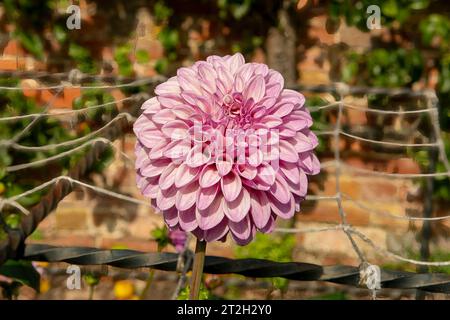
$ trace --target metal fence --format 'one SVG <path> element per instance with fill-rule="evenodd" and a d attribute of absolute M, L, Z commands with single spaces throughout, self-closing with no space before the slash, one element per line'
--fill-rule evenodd
<path fill-rule="evenodd" d="M 450 165 L 445 152 L 438 120 L 438 101 L 433 91 L 413 91 L 409 89 L 396 89 L 351 87 L 338 83 L 331 86 L 297 86 L 292 88 L 304 92 L 327 92 L 335 94 L 337 98 L 326 105 L 311 107 L 310 112 L 335 111 L 337 116 L 336 125 L 330 129 L 316 132 L 317 136 L 328 136 L 334 140 L 334 160 L 322 162 L 322 169 L 333 168 L 336 182 L 336 195 L 311 195 L 306 197 L 306 201 L 334 201 L 338 209 L 341 223 L 322 228 L 277 228 L 276 232 L 292 233 L 325 232 L 332 230 L 340 230 L 345 233 L 360 261 L 360 266 L 326 266 L 297 262 L 284 263 L 255 259 L 229 259 L 221 257 L 206 257 L 205 272 L 215 274 L 238 274 L 250 277 L 282 277 L 293 280 L 310 281 L 325 281 L 361 287 L 368 286 L 364 275 L 370 263 L 354 239 L 360 239 L 381 255 L 424 267 L 423 272 L 429 266 L 450 266 L 450 261 L 431 262 L 426 260 L 429 243 L 429 228 L 434 221 L 449 219 L 450 216 L 432 217 L 433 205 L 432 198 L 434 178 L 450 176 Z M 105 250 L 93 248 L 70 248 L 42 245 L 24 244 L 27 238 L 39 224 L 76 186 L 89 189 L 118 199 L 150 207 L 150 203 L 82 182 L 81 178 L 108 146 L 130 128 L 137 115 L 123 112 L 99 129 L 83 137 L 51 145 L 31 147 L 20 144 L 20 138 L 43 117 L 68 117 L 123 102 L 130 103 L 133 114 L 149 95 L 143 92 L 114 102 L 56 113 L 48 113 L 48 106 L 44 108 L 42 113 L 13 116 L 0 118 L 0 126 L 23 118 L 31 120 L 24 130 L 10 140 L 0 142 L 3 147 L 28 152 L 47 151 L 62 147 L 70 149 L 50 157 L 32 162 L 13 165 L 5 168 L 8 173 L 17 172 L 28 168 L 43 166 L 86 149 L 85 154 L 68 174 L 57 177 L 37 187 L 10 198 L 0 198 L 0 211 L 7 207 L 12 207 L 23 213 L 20 228 L 10 229 L 1 218 L 0 222 L 9 237 L 0 243 L 0 264 L 7 259 L 23 259 L 56 262 L 65 262 L 83 265 L 107 265 L 125 268 L 137 268 L 146 267 L 161 270 L 182 272 L 182 278 L 191 267 L 191 254 L 187 248 L 181 255 L 166 253 L 147 253 L 130 250 Z M 425 179 L 427 188 L 422 217 L 411 217 L 373 209 L 341 191 L 340 180 L 343 172 L 385 177 L 391 179 Z M 395 219 L 404 219 L 423 222 L 422 237 L 422 260 L 416 260 L 393 253 L 381 247 L 360 231 L 348 223 L 347 215 L 342 204 L 343 200 L 351 201 L 369 214 L 383 215 Z M 338 146 L 343 137 L 385 147 L 424 148 L 429 149 L 430 161 L 429 170 L 424 173 L 412 174 L 390 173 L 357 168 L 343 162 Z M 433 129 L 423 143 L 373 140 L 343 130 L 343 113 L 348 109 L 381 115 L 428 115 Z M 38 72 L 0 72 L 0 77 L 34 78 L 49 84 L 32 90 L 62 90 L 65 86 L 80 85 L 81 89 L 103 89 L 148 86 L 153 86 L 166 79 L 162 77 L 138 79 L 85 75 L 75 70 L 69 73 L 53 74 Z M 429 292 L 450 293 L 450 276 L 445 274 L 421 273 L 381 270 L 381 288 L 418 289 Z M 424 109 L 405 110 L 389 110 L 369 108 L 349 104 L 344 101 L 346 95 L 368 94 L 422 98 L 427 102 Z M 39 204 L 31 208 L 25 208 L 18 203 L 19 198 L 48 188 L 47 195 L 41 199 Z M 444 172 L 435 172 L 437 161 L 441 161 L 445 168 Z M 0 87 L 0 90 L 22 90 L 22 87 Z M 127 162 L 131 160 L 121 150 L 117 150 Z"/>

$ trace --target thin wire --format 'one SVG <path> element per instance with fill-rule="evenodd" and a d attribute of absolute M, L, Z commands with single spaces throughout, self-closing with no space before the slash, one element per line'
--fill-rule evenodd
<path fill-rule="evenodd" d="M 341 128 L 341 122 L 343 110 L 343 104 L 340 102 L 339 106 L 336 124 L 336 129 L 334 137 L 335 144 L 334 149 L 334 156 L 337 165 L 335 171 L 336 193 L 337 196 L 336 201 L 338 208 L 339 215 L 341 219 L 341 224 L 345 226 L 347 223 L 346 213 L 343 208 L 341 199 L 340 182 L 340 178 L 341 172 L 339 164 L 340 162 L 340 152 L 339 148 L 340 144 L 340 137 L 339 132 Z M 354 250 L 362 263 L 363 263 L 367 260 L 364 255 L 357 245 L 351 234 L 345 228 L 343 229 L 349 240 Z M 339 90 L 340 100 L 343 101 L 343 91 L 348 91 L 348 88 L 342 86 Z"/>
<path fill-rule="evenodd" d="M 427 100 L 430 105 L 429 106 L 435 111 L 430 114 L 430 120 L 432 123 L 436 141 L 438 145 L 439 157 L 443 164 L 446 170 L 450 174 L 450 163 L 446 153 L 445 147 L 440 128 L 439 119 L 439 115 L 438 100 L 434 92 L 430 92 L 430 95 Z"/>
<path fill-rule="evenodd" d="M 386 177 L 394 179 L 410 179 L 428 177 L 446 177 L 444 176 L 450 177 L 450 172 L 423 173 L 413 174 L 391 173 L 376 171 L 368 169 L 360 168 L 351 166 L 344 163 L 340 163 L 340 166 L 344 167 L 346 170 L 351 171 L 357 172 L 365 174 L 377 176 Z"/>
<path fill-rule="evenodd" d="M 332 135 L 336 134 L 336 131 L 340 134 L 356 140 L 358 140 L 370 143 L 384 145 L 388 146 L 409 147 L 439 147 L 439 144 L 437 142 L 431 143 L 408 143 L 388 141 L 383 141 L 370 139 L 355 135 L 352 134 L 341 130 L 335 130 L 327 130 L 326 131 L 314 130 L 313 131 L 316 135 L 317 136 L 323 136 Z"/>
<path fill-rule="evenodd" d="M 339 224 L 336 225 L 328 227 L 307 228 L 300 228 L 302 229 L 296 228 L 276 228 L 275 227 L 274 232 L 285 233 L 293 233 L 297 234 L 308 233 L 313 233 L 330 231 L 343 230 L 344 226 L 345 225 Z"/>
<path fill-rule="evenodd" d="M 436 262 L 424 261 L 406 258 L 397 254 L 394 253 L 377 245 L 369 238 L 366 235 L 359 231 L 353 228 L 349 228 L 349 231 L 357 236 L 362 240 L 368 244 L 376 251 L 396 259 L 402 261 L 417 265 L 432 266 L 438 267 L 443 266 L 450 266 L 450 261 L 442 261 Z"/>
<path fill-rule="evenodd" d="M 338 195 L 330 196 L 311 195 L 307 195 L 305 198 L 305 200 L 311 201 L 328 200 L 336 200 L 338 197 Z"/>
<path fill-rule="evenodd" d="M 408 143 L 394 142 L 386 141 L 374 140 L 365 138 L 348 133 L 341 130 L 338 133 L 351 138 L 358 140 L 375 144 L 377 144 L 389 146 L 410 147 L 435 147 L 439 145 L 436 143 Z"/>
<path fill-rule="evenodd" d="M 47 158 L 38 160 L 31 162 L 22 164 L 14 165 L 6 167 L 6 172 L 14 172 L 41 165 L 63 158 L 72 154 L 86 147 L 94 144 L 99 142 L 109 144 L 112 142 L 104 138 L 97 138 L 86 142 L 81 145 L 74 148 Z"/>
<path fill-rule="evenodd" d="M 52 86 L 31 87 L 29 88 L 20 86 L 12 87 L 4 86 L 0 86 L 0 90 L 11 91 L 23 91 L 24 89 L 31 90 L 36 90 L 40 91 L 45 90 L 52 90 L 68 88 L 74 88 L 83 90 L 98 89 L 113 89 L 139 86 L 154 83 L 161 82 L 166 78 L 158 77 L 154 77 L 152 78 L 144 78 L 133 81 L 132 82 L 113 85 L 98 85 L 80 86 L 74 85 L 70 83 Z"/>
<path fill-rule="evenodd" d="M 116 117 L 106 124 L 101 128 L 86 135 L 72 140 L 65 141 L 60 143 L 50 144 L 43 146 L 26 146 L 15 143 L 10 146 L 16 150 L 33 152 L 42 151 L 50 151 L 58 148 L 71 146 L 85 141 L 100 134 L 111 126 L 116 122 L 124 118 L 126 118 L 130 122 L 132 122 L 134 118 L 128 113 L 119 113 Z"/>
<path fill-rule="evenodd" d="M 126 101 L 132 100 L 136 100 L 136 96 L 131 96 L 125 98 L 93 106 L 82 108 L 80 109 L 64 111 L 56 113 L 42 113 L 23 115 L 6 117 L 0 118 L 0 121 L 10 121 L 26 119 L 39 117 L 42 116 L 48 116 L 57 117 L 69 115 L 79 114 L 88 111 L 105 107 L 111 105 L 117 104 Z"/>
<path fill-rule="evenodd" d="M 383 114 L 396 115 L 413 114 L 430 113 L 434 110 L 431 108 L 427 108 L 412 110 L 387 110 L 371 108 L 367 107 L 367 108 L 354 105 L 345 103 L 345 108 L 350 109 L 357 110 L 363 112 L 372 113 Z"/>
<path fill-rule="evenodd" d="M 57 98 L 62 93 L 62 89 L 60 89 L 50 100 L 43 108 L 43 112 L 39 113 L 39 116 L 37 116 L 22 130 L 14 136 L 11 140 L 14 143 L 18 141 L 34 127 L 48 110 L 53 104 L 54 102 Z"/>
<path fill-rule="evenodd" d="M 450 215 L 435 217 L 428 218 L 424 217 L 417 217 L 405 216 L 389 213 L 391 212 L 379 210 L 372 208 L 369 207 L 359 201 L 356 200 L 344 193 L 342 193 L 342 197 L 346 200 L 350 201 L 358 207 L 368 212 L 369 214 L 372 213 L 392 218 L 396 219 L 414 221 L 438 221 L 448 219 L 450 218 Z"/>
<path fill-rule="evenodd" d="M 68 176 L 60 176 L 46 182 L 41 185 L 15 196 L 5 199 L 7 201 L 16 201 L 21 198 L 29 195 L 44 189 L 60 181 L 65 180 L 72 184 L 82 186 L 102 194 L 110 196 L 118 199 L 136 204 L 143 205 L 151 208 L 151 204 L 147 201 L 139 200 L 129 196 L 115 192 L 99 187 L 90 185 L 81 181 L 72 178 Z"/>

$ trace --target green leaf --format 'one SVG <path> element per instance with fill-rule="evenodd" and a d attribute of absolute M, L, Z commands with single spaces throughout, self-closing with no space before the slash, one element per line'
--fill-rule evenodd
<path fill-rule="evenodd" d="M 22 284 L 30 287 L 39 292 L 40 288 L 40 275 L 33 266 L 31 262 L 27 261 L 17 260 L 7 260 L 4 264 L 0 266 L 0 274 L 4 276 L 8 277 Z"/>
<path fill-rule="evenodd" d="M 163 74 L 167 71 L 169 64 L 168 59 L 166 58 L 160 58 L 162 59 L 158 59 L 155 64 L 155 69 L 159 74 Z"/>
<path fill-rule="evenodd" d="M 415 1 L 411 1 L 410 8 L 411 8 L 415 10 L 419 10 L 427 8 L 429 5 L 429 0 L 413 0 Z"/>
<path fill-rule="evenodd" d="M 137 50 L 136 55 L 136 59 L 138 63 L 143 64 L 148 62 L 149 60 L 149 55 L 147 51 L 143 50 Z"/>
<path fill-rule="evenodd" d="M 20 30 L 16 30 L 14 34 L 14 35 L 19 41 L 27 51 L 28 51 L 36 57 L 36 58 L 41 59 L 44 57 L 44 52 L 43 43 L 41 39 L 37 34 L 29 32 L 25 32 Z"/>

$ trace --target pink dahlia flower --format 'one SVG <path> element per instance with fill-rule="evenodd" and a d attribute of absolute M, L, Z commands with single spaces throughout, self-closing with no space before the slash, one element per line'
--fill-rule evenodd
<path fill-rule="evenodd" d="M 136 152 L 137 184 L 144 196 L 150 198 L 154 207 L 161 212 L 168 227 L 192 233 L 199 239 L 209 241 L 224 240 L 229 232 L 238 244 L 245 245 L 253 239 L 257 230 L 264 233 L 272 231 L 277 218 L 290 219 L 300 208 L 300 203 L 306 195 L 308 181 L 307 176 L 317 174 L 320 169 L 319 161 L 313 152 L 319 141 L 311 131 L 312 119 L 304 104 L 304 96 L 296 91 L 285 89 L 283 77 L 276 71 L 269 69 L 265 64 L 245 63 L 243 56 L 239 53 L 232 56 L 212 56 L 189 67 L 179 69 L 176 75 L 155 88 L 156 95 L 142 105 L 143 112 L 134 124 L 134 131 L 137 137 Z"/>

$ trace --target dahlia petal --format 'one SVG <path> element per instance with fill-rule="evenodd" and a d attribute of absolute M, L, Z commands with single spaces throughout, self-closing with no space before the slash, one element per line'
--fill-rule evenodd
<path fill-rule="evenodd" d="M 290 103 L 282 103 L 276 105 L 271 109 L 270 113 L 273 115 L 281 118 L 290 114 L 294 108 L 294 104 Z"/>
<path fill-rule="evenodd" d="M 290 200 L 291 194 L 289 190 L 289 188 L 286 182 L 283 177 L 279 174 L 278 175 L 277 173 L 276 178 L 274 183 L 269 190 L 270 194 L 276 199 L 280 202 L 284 204 L 289 202 Z"/>
<path fill-rule="evenodd" d="M 239 68 L 243 65 L 244 65 L 245 61 L 244 57 L 240 53 L 236 53 L 228 58 L 227 61 L 226 60 L 228 66 L 231 73 L 231 74 L 235 74 Z"/>
<path fill-rule="evenodd" d="M 188 131 L 189 127 L 184 121 L 178 120 L 174 120 L 167 123 L 162 126 L 161 130 L 165 136 L 171 139 L 176 140 L 185 139 L 188 135 Z"/>
<path fill-rule="evenodd" d="M 206 163 L 210 160 L 211 156 L 210 152 L 208 147 L 205 147 L 200 144 L 197 144 L 197 145 L 193 147 L 189 153 L 187 154 L 186 163 L 188 166 L 193 167 L 197 167 L 202 165 Z"/>
<path fill-rule="evenodd" d="M 314 165 L 313 160 L 312 153 L 309 152 L 299 153 L 299 161 L 298 163 L 301 168 L 308 174 L 312 174 L 314 171 Z"/>
<path fill-rule="evenodd" d="M 258 106 L 262 106 L 267 110 L 272 108 L 277 101 L 277 98 L 276 98 L 272 96 L 266 96 L 260 100 L 257 104 Z M 267 95 L 267 92 L 266 93 Z"/>
<path fill-rule="evenodd" d="M 196 179 L 200 171 L 200 167 L 196 167 L 194 168 L 190 167 L 184 163 L 178 167 L 176 176 L 175 181 L 175 185 L 178 189 L 188 184 L 194 180 L 195 179 Z"/>
<path fill-rule="evenodd" d="M 186 232 L 190 232 L 194 230 L 198 227 L 198 223 L 197 223 L 195 211 L 196 211 L 195 207 L 191 207 L 190 209 L 182 211 L 178 211 L 178 222 L 182 230 Z"/>
<path fill-rule="evenodd" d="M 241 177 L 246 178 L 244 179 L 252 180 L 256 177 L 257 173 L 257 168 L 250 165 L 240 165 L 238 166 L 237 167 L 237 171 Z"/>
<path fill-rule="evenodd" d="M 251 233 L 251 223 L 250 219 L 247 215 L 244 219 L 238 222 L 234 222 L 230 220 L 228 223 L 229 228 L 232 235 L 240 240 L 244 240 L 248 239 Z"/>
<path fill-rule="evenodd" d="M 307 137 L 307 136 L 300 132 L 296 132 L 295 138 L 291 141 L 297 153 L 300 153 L 312 150 L 314 147 L 311 142 L 310 138 Z"/>
<path fill-rule="evenodd" d="M 193 206 L 195 204 L 198 187 L 198 183 L 194 181 L 194 182 L 191 183 L 179 189 L 176 195 L 176 206 L 178 210 L 187 210 Z"/>
<path fill-rule="evenodd" d="M 136 135 L 139 135 L 140 132 L 147 129 L 153 129 L 157 128 L 155 124 L 151 120 L 149 116 L 144 114 L 138 118 L 135 122 L 133 126 L 133 130 Z"/>
<path fill-rule="evenodd" d="M 253 73 L 256 75 L 260 75 L 264 78 L 266 77 L 269 71 L 269 69 L 267 65 L 259 63 L 250 63 L 250 65 L 253 69 Z"/>
<path fill-rule="evenodd" d="M 168 158 L 175 159 L 180 159 L 185 157 L 191 150 L 191 144 L 189 141 L 185 140 L 176 140 L 172 141 L 166 145 L 164 150 L 163 151 L 163 156 Z"/>
<path fill-rule="evenodd" d="M 220 176 L 224 176 L 228 174 L 231 170 L 233 165 L 231 158 L 226 156 L 227 157 L 221 157 L 221 158 L 216 160 L 216 164 L 217 170 Z"/>
<path fill-rule="evenodd" d="M 304 117 L 290 114 L 292 115 L 285 116 L 283 119 L 283 125 L 288 128 L 294 131 L 299 131 L 307 127 L 308 127 L 308 121 Z"/>
<path fill-rule="evenodd" d="M 162 211 L 164 219 L 166 223 L 169 227 L 175 227 L 178 223 L 178 211 L 173 206 L 173 208 L 165 210 Z"/>
<path fill-rule="evenodd" d="M 307 128 L 311 127 L 313 123 L 312 118 L 308 110 L 296 109 L 298 110 L 294 110 L 290 115 L 290 116 L 303 119 L 306 121 L 306 124 L 305 129 L 307 126 Z"/>
<path fill-rule="evenodd" d="M 299 183 L 300 179 L 300 177 L 299 170 L 297 165 L 293 163 L 282 161 L 280 161 L 280 165 L 279 168 L 280 170 L 286 178 L 288 180 L 295 184 Z"/>
<path fill-rule="evenodd" d="M 164 135 L 160 131 L 155 129 L 156 130 L 148 130 L 142 131 L 137 135 L 138 137 L 140 142 L 146 147 L 151 148 L 155 145 L 155 141 L 159 141 L 165 139 Z"/>
<path fill-rule="evenodd" d="M 140 189 L 142 193 L 145 197 L 154 198 L 156 198 L 158 193 L 159 188 L 160 190 L 158 183 L 157 184 L 158 180 L 157 178 L 155 183 L 150 183 L 144 188 L 140 188 Z"/>
<path fill-rule="evenodd" d="M 176 106 L 175 106 L 171 109 L 177 118 L 184 120 L 189 120 L 193 116 L 195 112 L 193 108 L 191 106 L 187 105 L 178 105 Z"/>
<path fill-rule="evenodd" d="M 201 187 L 203 188 L 207 188 L 212 186 L 216 184 L 220 180 L 220 176 L 216 168 L 213 164 L 206 166 L 201 170 L 199 178 L 199 182 Z"/>
<path fill-rule="evenodd" d="M 250 209 L 250 197 L 249 193 L 246 188 L 242 188 L 237 198 L 232 201 L 226 201 L 224 207 L 224 211 L 229 220 L 237 222 L 241 221 L 247 214 Z"/>
<path fill-rule="evenodd" d="M 223 198 L 220 194 L 214 198 L 214 200 L 210 206 L 203 210 L 197 208 L 196 213 L 196 219 L 199 226 L 202 230 L 210 229 L 216 226 L 224 219 Z"/>
<path fill-rule="evenodd" d="M 233 80 L 232 76 L 228 70 L 227 71 L 224 67 L 220 67 L 216 69 L 218 78 L 217 81 L 217 85 L 220 92 L 224 95 L 230 92 L 233 87 Z"/>
<path fill-rule="evenodd" d="M 168 142 L 166 139 L 161 139 L 160 142 L 156 143 L 149 153 L 148 154 L 148 158 L 152 160 L 156 160 L 162 158 L 167 146 Z"/>
<path fill-rule="evenodd" d="M 192 69 L 188 68 L 180 68 L 177 72 L 177 76 L 180 86 L 183 90 L 184 91 L 189 91 L 194 93 L 200 97 L 203 93 L 199 82 L 194 71 Z"/>
<path fill-rule="evenodd" d="M 271 215 L 268 220 L 267 224 L 263 227 L 258 229 L 263 233 L 270 233 L 274 230 L 275 226 L 275 220 L 273 216 Z"/>
<path fill-rule="evenodd" d="M 317 137 L 312 131 L 308 130 L 308 133 L 307 131 L 306 135 L 309 139 L 311 143 L 313 148 L 316 148 L 318 146 L 319 142 Z"/>
<path fill-rule="evenodd" d="M 278 127 L 278 133 L 281 138 L 290 138 L 295 137 L 296 133 L 297 132 L 291 129 L 290 129 L 283 125 L 282 125 Z"/>
<path fill-rule="evenodd" d="M 283 89 L 283 90 L 280 95 L 280 100 L 285 102 L 289 102 L 294 104 L 295 108 L 301 108 L 304 104 L 305 100 L 304 96 L 300 93 L 296 91 L 289 89 Z"/>
<path fill-rule="evenodd" d="M 265 93 L 265 84 L 263 76 L 257 75 L 250 82 L 244 90 L 243 95 L 246 101 L 247 100 L 252 99 L 256 103 L 258 102 L 264 97 Z"/>
<path fill-rule="evenodd" d="M 163 109 L 154 114 L 152 118 L 152 119 L 155 123 L 163 125 L 164 124 L 170 121 L 175 120 L 175 116 L 173 112 L 171 110 L 167 109 Z"/>
<path fill-rule="evenodd" d="M 227 234 L 229 232 L 228 221 L 226 218 L 223 218 L 221 222 L 219 224 L 212 228 L 205 231 L 205 240 L 209 242 L 216 241 L 223 239 Z"/>
<path fill-rule="evenodd" d="M 250 227 L 250 231 L 249 236 L 245 239 L 241 239 L 231 232 L 231 227 L 230 229 L 230 233 L 231 233 L 233 238 L 237 245 L 244 246 L 250 243 L 254 237 L 256 232 L 256 229 L 254 225 L 251 225 Z"/>
<path fill-rule="evenodd" d="M 159 102 L 157 97 L 152 97 L 144 102 L 141 108 L 142 109 L 144 110 L 144 114 L 152 114 L 157 113 L 160 109 L 161 111 L 161 106 Z"/>
<path fill-rule="evenodd" d="M 267 185 L 271 186 L 275 181 L 276 175 L 275 171 L 271 165 L 267 163 L 262 163 L 257 169 L 257 177 Z"/>
<path fill-rule="evenodd" d="M 215 70 L 211 64 L 204 62 L 203 62 L 198 65 L 198 72 L 200 77 L 201 83 L 200 81 L 201 86 L 203 89 L 211 94 L 215 93 L 217 89 L 216 82 L 217 75 Z"/>
<path fill-rule="evenodd" d="M 253 153 L 252 151 L 248 157 L 248 162 L 251 166 L 255 167 L 259 166 L 262 162 L 264 158 L 264 156 L 261 150 L 257 149 L 256 151 L 255 149 Z"/>
<path fill-rule="evenodd" d="M 300 186 L 300 193 L 299 195 L 304 197 L 306 195 L 308 186 L 308 179 L 305 173 L 300 168 L 299 172 L 300 178 L 299 182 Z"/>
<path fill-rule="evenodd" d="M 157 97 L 159 104 L 163 107 L 172 109 L 173 108 L 177 106 L 185 104 L 185 102 L 182 98 L 181 95 L 177 95 L 171 94 L 169 95 L 161 95 Z M 147 113 L 147 110 L 144 110 L 144 113 Z M 155 113 L 157 112 L 152 112 Z"/>
<path fill-rule="evenodd" d="M 226 200 L 230 202 L 236 199 L 239 195 L 241 191 L 242 187 L 242 183 L 240 177 L 237 175 L 232 171 L 227 175 L 221 178 L 221 188 L 224 196 Z"/>
<path fill-rule="evenodd" d="M 260 119 L 260 121 L 263 125 L 264 124 L 269 128 L 273 128 L 283 124 L 283 121 L 279 117 L 272 115 L 267 115 Z"/>
<path fill-rule="evenodd" d="M 280 140 L 279 144 L 280 158 L 280 159 L 285 161 L 294 163 L 298 162 L 299 158 L 299 156 L 293 145 L 288 142 L 284 140 Z"/>
<path fill-rule="evenodd" d="M 177 193 L 177 189 L 174 187 L 172 187 L 166 190 L 159 189 L 156 199 L 156 203 L 158 208 L 163 211 L 163 210 L 167 210 L 175 206 L 175 202 Z"/>
<path fill-rule="evenodd" d="M 169 188 L 174 184 L 175 180 L 176 173 L 179 166 L 173 163 L 170 163 L 164 170 L 160 176 L 159 179 L 159 185 L 162 190 L 165 190 Z"/>
<path fill-rule="evenodd" d="M 252 108 L 251 113 L 251 117 L 252 115 L 253 119 L 258 119 L 264 116 L 267 112 L 267 108 L 263 105 L 259 106 L 257 106 Z"/>
<path fill-rule="evenodd" d="M 156 95 L 173 94 L 179 94 L 181 91 L 179 84 L 177 80 L 177 77 L 172 77 L 167 81 L 158 85 L 155 89 L 154 91 Z"/>
<path fill-rule="evenodd" d="M 294 199 L 292 195 L 290 195 L 290 199 L 291 200 L 286 203 L 282 203 L 275 198 L 269 193 L 268 196 L 269 202 L 271 209 L 275 214 L 281 218 L 285 219 L 289 219 L 292 218 L 295 212 L 295 204 Z"/>
<path fill-rule="evenodd" d="M 152 177 L 159 176 L 170 162 L 168 159 L 160 159 L 150 162 L 146 167 L 142 168 L 141 168 L 140 172 L 143 176 L 148 177 Z"/>
<path fill-rule="evenodd" d="M 284 85 L 284 80 L 282 75 L 278 72 L 274 70 L 269 70 L 266 79 L 267 84 L 266 95 L 271 96 L 278 97 L 282 90 Z"/>
<path fill-rule="evenodd" d="M 206 188 L 202 188 L 198 191 L 196 205 L 197 203 L 197 208 L 200 210 L 204 210 L 209 207 L 216 197 L 219 189 L 219 184 L 217 183 L 214 185 Z"/>
<path fill-rule="evenodd" d="M 267 223 L 271 215 L 271 211 L 266 194 L 263 192 L 255 191 L 250 192 L 251 202 L 251 215 L 255 224 L 257 228 L 262 228 L 267 225 Z"/>

